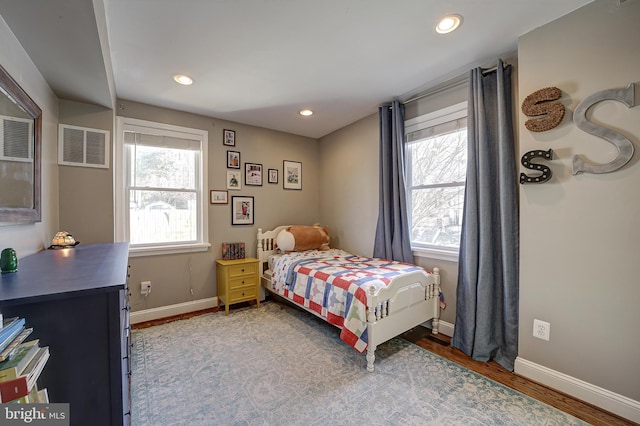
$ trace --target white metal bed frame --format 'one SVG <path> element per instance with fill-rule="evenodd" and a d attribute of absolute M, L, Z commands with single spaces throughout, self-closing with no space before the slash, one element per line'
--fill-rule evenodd
<path fill-rule="evenodd" d="M 438 268 L 434 268 L 431 274 L 426 277 L 421 272 L 413 272 L 394 278 L 386 288 L 382 289 L 376 294 L 373 286 L 367 293 L 367 320 L 368 342 L 366 358 L 368 372 L 374 371 L 375 351 L 377 346 L 399 335 L 424 322 L 432 320 L 432 334 L 438 334 L 439 318 L 439 309 L 440 277 Z M 269 256 L 277 252 L 275 240 L 279 232 L 291 225 L 278 226 L 273 230 L 264 232 L 259 227 L 257 237 L 257 254 L 261 283 L 264 288 L 273 293 L 270 276 L 265 275 L 265 265 L 268 261 Z"/>

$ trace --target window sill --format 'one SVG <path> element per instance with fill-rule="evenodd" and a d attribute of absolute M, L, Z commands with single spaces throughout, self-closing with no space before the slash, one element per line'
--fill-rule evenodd
<path fill-rule="evenodd" d="M 412 252 L 414 256 L 419 257 L 433 259 L 448 261 L 457 263 L 459 259 L 459 255 L 458 251 L 443 250 L 431 248 L 417 247 L 413 247 Z"/>
<path fill-rule="evenodd" d="M 129 253 L 129 257 L 138 257 L 160 255 L 174 254 L 198 252 L 203 252 L 208 250 L 212 245 L 208 243 L 201 243 L 199 244 L 193 244 L 177 245 L 157 247 L 130 247 Z"/>

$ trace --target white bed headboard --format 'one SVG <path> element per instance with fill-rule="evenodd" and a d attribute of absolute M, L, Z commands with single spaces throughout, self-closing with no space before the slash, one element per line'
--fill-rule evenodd
<path fill-rule="evenodd" d="M 261 227 L 258 229 L 257 238 L 257 257 L 259 260 L 259 271 L 261 277 L 265 269 L 265 264 L 268 260 L 269 256 L 277 252 L 276 243 L 275 239 L 280 231 L 292 225 L 282 225 L 284 226 L 279 226 L 272 230 L 263 232 Z"/>

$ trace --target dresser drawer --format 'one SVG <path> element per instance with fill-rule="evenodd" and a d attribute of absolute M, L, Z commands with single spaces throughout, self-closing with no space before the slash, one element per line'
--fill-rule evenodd
<path fill-rule="evenodd" d="M 232 280 L 235 277 L 243 275 L 255 275 L 257 272 L 257 263 L 243 263 L 245 264 L 231 265 L 227 267 L 229 276 Z"/>

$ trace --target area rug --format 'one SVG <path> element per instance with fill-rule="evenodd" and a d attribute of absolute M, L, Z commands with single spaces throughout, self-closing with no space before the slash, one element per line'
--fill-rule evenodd
<path fill-rule="evenodd" d="M 365 356 L 356 352 L 339 339 L 338 330 L 312 315 L 275 302 L 266 302 L 260 308 L 250 307 L 234 310 L 227 316 L 220 312 L 133 331 L 132 382 L 132 424 L 136 426 L 157 425 L 506 425 L 585 425 L 582 421 L 455 364 L 401 338 L 395 338 L 377 348 L 374 373 L 367 372 Z"/>

